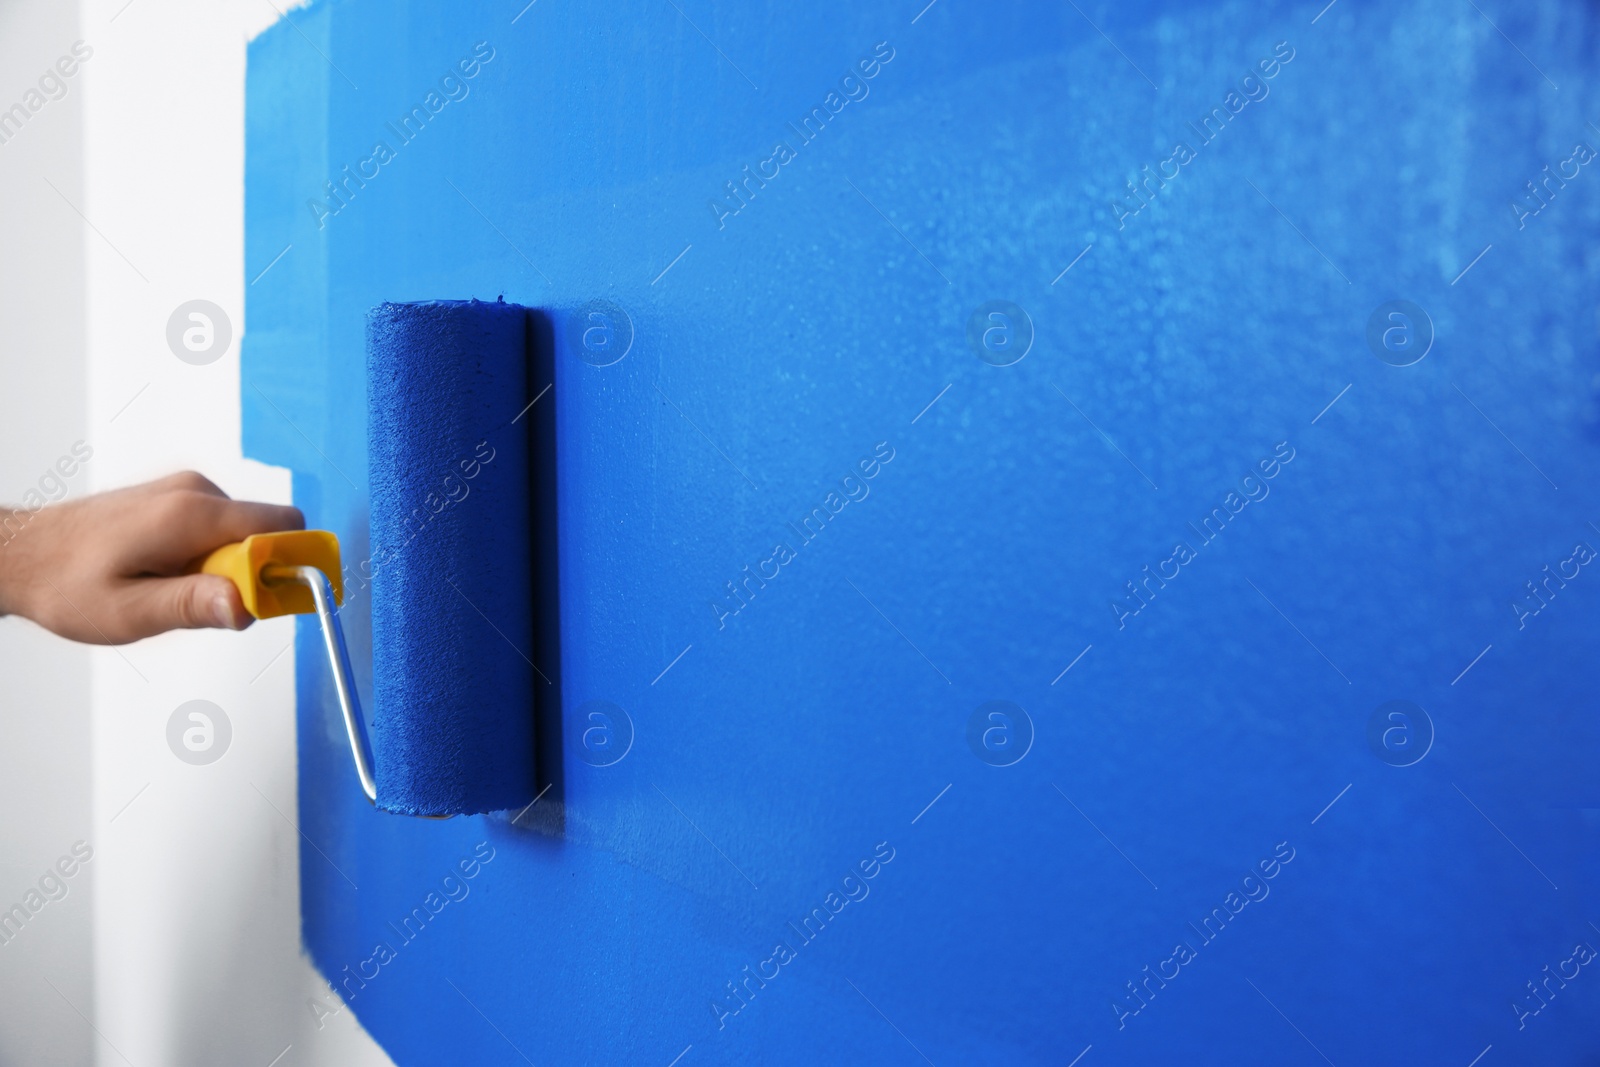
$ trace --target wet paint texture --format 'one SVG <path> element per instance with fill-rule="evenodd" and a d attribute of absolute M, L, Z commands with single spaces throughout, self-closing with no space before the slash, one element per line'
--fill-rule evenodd
<path fill-rule="evenodd" d="M 671 1063 L 830 1063 L 1053 1063 L 1233 1062 L 1417 1063 L 1580 1063 L 1599 1046 L 1600 978 L 1530 989 L 1587 942 L 1597 947 L 1600 581 L 1574 560 L 1578 541 L 1600 548 L 1595 382 L 1600 182 L 1573 146 L 1600 146 L 1595 13 L 1580 4 L 1361 3 L 1311 4 L 937 5 L 784 7 L 717 4 L 387 6 L 356 0 L 298 11 L 250 45 L 245 276 L 293 246 L 248 292 L 241 392 L 247 455 L 289 467 L 309 523 L 337 530 L 353 563 L 369 557 L 364 315 L 382 301 L 504 297 L 552 314 L 561 550 L 560 780 L 531 810 L 436 823 L 373 812 L 359 796 L 314 631 L 298 644 L 302 909 L 306 950 L 397 1063 Z M 1391 299 L 1423 307 L 1435 334 L 1425 359 L 1400 368 L 1367 347 L 1368 317 Z M 998 367 L 968 346 L 969 316 L 995 299 L 1026 310 L 1035 338 L 1021 361 Z M 1398 699 L 1426 710 L 1435 736 L 1421 761 L 1396 767 L 1368 742 L 1373 711 Z M 401 922 L 481 839 L 497 850 L 466 896 L 413 933 Z M 634 338 L 624 359 L 597 367 L 580 306 L 600 298 L 626 311 Z M 971 719 L 990 700 L 1024 708 L 1033 734 L 1024 758 L 1000 767 L 1011 722 Z M 370 661 L 371 589 L 350 585 L 352 655 Z M 594 758 L 622 728 L 625 712 L 633 742 L 620 762 Z M 487 465 L 461 513 L 498 491 Z"/>

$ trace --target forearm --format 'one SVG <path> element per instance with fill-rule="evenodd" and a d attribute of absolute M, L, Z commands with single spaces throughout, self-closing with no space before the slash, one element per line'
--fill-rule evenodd
<path fill-rule="evenodd" d="M 22 614 L 21 598 L 17 589 L 13 563 L 22 551 L 17 547 L 18 541 L 34 513 L 26 509 L 0 506 L 0 616 Z"/>

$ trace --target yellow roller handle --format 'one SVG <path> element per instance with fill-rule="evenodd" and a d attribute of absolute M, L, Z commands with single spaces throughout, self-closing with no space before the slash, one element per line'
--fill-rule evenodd
<path fill-rule="evenodd" d="M 329 579 L 336 603 L 342 604 L 342 572 L 337 536 L 329 531 L 306 530 L 259 534 L 217 549 L 208 555 L 199 568 L 202 573 L 220 575 L 231 579 L 239 590 L 245 607 L 254 618 L 263 619 L 289 614 L 309 614 L 317 609 L 309 587 L 296 582 L 276 582 L 269 585 L 262 578 L 263 568 L 270 564 L 289 565 L 307 565 L 317 568 Z"/>
<path fill-rule="evenodd" d="M 375 803 L 377 791 L 372 750 L 339 617 L 329 599 L 330 587 L 335 604 L 343 604 L 340 552 L 337 538 L 332 532 L 311 530 L 258 534 L 211 552 L 200 565 L 199 572 L 227 577 L 238 587 L 244 605 L 253 617 L 261 619 L 290 614 L 317 613 L 360 785 L 368 801 Z"/>

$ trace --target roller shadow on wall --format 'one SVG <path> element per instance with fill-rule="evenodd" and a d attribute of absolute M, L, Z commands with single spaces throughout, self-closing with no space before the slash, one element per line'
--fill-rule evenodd
<path fill-rule="evenodd" d="M 531 507 L 534 626 L 533 660 L 537 666 L 533 700 L 535 761 L 539 799 L 513 822 L 518 827 L 557 837 L 564 835 L 563 713 L 560 636 L 561 630 L 559 548 L 557 505 L 557 382 L 553 323 L 545 312 L 530 310 L 527 317 L 528 382 L 536 401 L 528 412 L 530 503 Z"/>

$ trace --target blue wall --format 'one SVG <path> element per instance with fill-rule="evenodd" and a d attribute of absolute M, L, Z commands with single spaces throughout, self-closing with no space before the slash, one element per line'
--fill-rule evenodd
<path fill-rule="evenodd" d="M 1541 1010 L 1525 984 L 1600 942 L 1600 726 L 1594 713 L 1600 572 L 1584 566 L 1534 615 L 1523 585 L 1600 541 L 1596 256 L 1600 169 L 1586 165 L 1535 215 L 1523 184 L 1600 141 L 1595 9 L 1578 3 L 1246 3 L 777 5 L 677 2 L 391 5 L 355 0 L 299 11 L 252 43 L 248 70 L 245 451 L 293 470 L 297 504 L 366 558 L 363 314 L 379 301 L 497 296 L 549 310 L 554 332 L 562 623 L 555 786 L 530 811 L 436 823 L 374 813 L 359 796 L 314 631 L 298 647 L 302 903 L 306 950 L 397 1063 L 1052 1063 L 1214 1062 L 1462 1063 L 1588 1064 L 1600 1050 L 1600 973 L 1586 965 Z M 1421 306 L 1435 335 L 1425 359 L 1397 368 L 1367 345 L 1368 317 L 1395 298 Z M 1022 361 L 999 367 L 968 345 L 968 318 L 992 299 L 1024 308 L 1036 336 Z M 622 361 L 584 360 L 572 312 L 594 298 L 625 308 L 636 336 Z M 1435 737 L 1417 762 L 1427 725 L 1368 740 L 1375 711 L 1396 699 L 1420 706 Z M 620 762 L 600 727 L 595 700 L 623 708 L 634 739 Z M 778 172 L 735 212 L 723 186 L 747 166 Z M 1029 729 L 983 733 L 990 700 L 1024 708 Z M 346 614 L 357 661 L 371 659 L 360 582 Z M 433 91 L 437 108 L 407 144 L 389 126 Z M 830 102 L 840 109 L 808 144 L 787 124 Z M 489 465 L 462 510 L 514 490 Z M 747 567 L 773 574 L 745 603 L 728 595 Z M 1164 166 L 1171 181 L 1131 200 L 1127 182 Z M 1208 144 L 1188 123 L 1239 107 Z M 809 542 L 791 526 L 818 506 L 832 516 Z M 840 908 L 809 943 L 788 924 Z M 873 78 L 832 90 L 877 47 Z M 1192 528 L 1216 507 L 1230 518 L 1209 541 Z M 343 166 L 375 175 L 329 199 Z M 1217 908 L 1230 920 L 1210 941 L 1195 928 Z M 397 926 L 419 906 L 429 920 L 409 942 Z"/>

